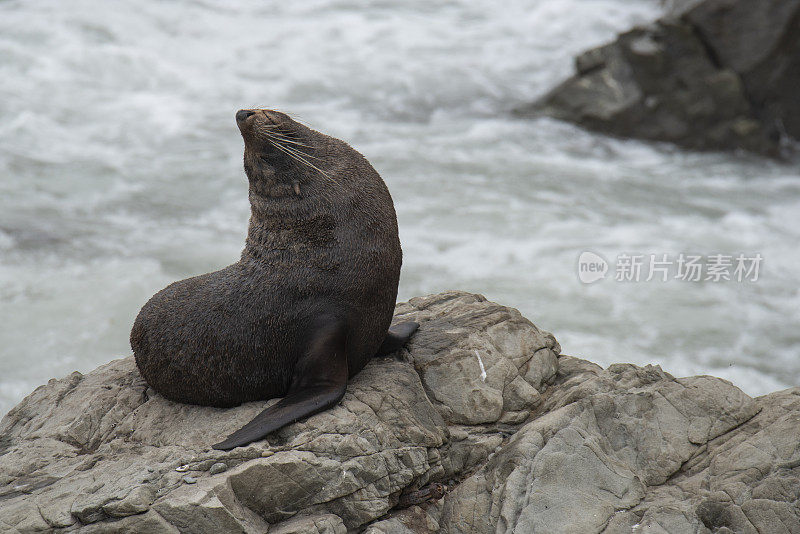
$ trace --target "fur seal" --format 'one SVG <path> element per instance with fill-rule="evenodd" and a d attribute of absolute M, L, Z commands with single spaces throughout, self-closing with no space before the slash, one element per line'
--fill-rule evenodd
<path fill-rule="evenodd" d="M 359 372 L 374 355 L 386 355 L 402 347 L 420 325 L 409 321 L 390 328 L 396 298 L 402 258 L 394 206 L 385 183 L 365 158 L 346 143 L 313 130 L 274 110 L 238 110 L 235 118 L 244 140 L 244 167 L 249 183 L 251 214 L 245 246 L 239 261 L 223 269 L 173 283 L 154 295 L 140 310 L 129 336 L 138 368 L 148 384 L 165 397 L 179 402 L 228 408 L 249 401 L 284 397 L 213 448 L 225 450 L 248 444 L 288 424 L 338 403 L 344 394 L 348 378 Z"/>

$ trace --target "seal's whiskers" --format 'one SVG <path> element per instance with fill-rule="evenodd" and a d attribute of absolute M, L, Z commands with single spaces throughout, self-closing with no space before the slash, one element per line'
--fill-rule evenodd
<path fill-rule="evenodd" d="M 267 137 L 279 142 L 287 142 L 299 146 L 307 148 L 314 149 L 313 146 L 294 141 L 277 136 L 269 133 L 265 133 L 266 137 Z M 318 159 L 314 156 L 307 154 L 307 155 Z"/>
<path fill-rule="evenodd" d="M 310 145 L 308 145 L 299 141 L 298 138 L 290 136 L 281 132 L 271 130 L 263 133 L 268 136 L 269 136 L 297 145 L 309 148 L 315 148 Z"/>
<path fill-rule="evenodd" d="M 296 161 L 300 162 L 317 171 L 328 179 L 335 183 L 337 183 L 331 176 L 321 169 L 303 157 L 299 155 L 299 152 L 283 145 L 282 145 L 275 140 L 268 140 L 274 147 L 283 152 Z"/>
<path fill-rule="evenodd" d="M 262 125 L 261 127 L 266 130 L 270 130 L 272 134 L 278 135 L 285 138 L 295 140 L 299 140 L 299 138 L 283 130 L 281 130 L 279 126 L 275 125 Z"/>

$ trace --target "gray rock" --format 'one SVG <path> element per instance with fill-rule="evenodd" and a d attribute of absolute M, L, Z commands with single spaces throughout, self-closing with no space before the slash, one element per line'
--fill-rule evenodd
<path fill-rule="evenodd" d="M 316 516 L 303 516 L 291 519 L 276 526 L 269 530 L 270 534 L 346 534 L 347 530 L 340 517 L 330 514 Z"/>
<path fill-rule="evenodd" d="M 540 393 L 554 377 L 557 369 L 557 356 L 560 348 L 553 335 L 539 330 L 516 310 L 487 301 L 481 296 L 455 292 L 427 297 L 415 298 L 397 307 L 397 319 L 412 319 L 426 326 L 412 338 L 408 348 L 412 353 L 414 365 L 431 400 L 449 423 L 475 425 L 495 423 L 510 415 L 525 418 L 540 402 Z"/>
<path fill-rule="evenodd" d="M 681 0 L 669 9 L 669 14 L 648 26 L 635 28 L 622 34 L 612 43 L 586 52 L 576 58 L 576 73 L 535 103 L 515 111 L 522 116 L 548 115 L 612 135 L 670 142 L 694 149 L 743 149 L 770 156 L 779 155 L 781 136 L 788 135 L 800 139 L 800 100 L 796 97 L 800 81 L 800 0 L 770 0 L 754 3 L 743 0 Z"/>
<path fill-rule="evenodd" d="M 674 378 L 657 368 L 615 364 L 602 372 L 590 363 L 562 355 L 560 372 L 534 419 L 520 429 L 497 455 L 445 497 L 440 521 L 444 532 L 582 532 L 629 533 L 633 531 L 662 532 L 764 532 L 800 532 L 798 501 L 800 494 L 800 442 L 800 387 L 753 400 L 725 380 L 710 377 Z"/>
<path fill-rule="evenodd" d="M 364 534 L 435 534 L 441 531 L 438 519 L 441 513 L 441 507 L 436 505 L 432 505 L 425 508 L 419 506 L 415 506 L 395 512 L 392 517 L 384 520 L 373 523 L 364 530 Z"/>
<path fill-rule="evenodd" d="M 221 473 L 227 470 L 227 466 L 225 463 L 221 462 L 217 462 L 211 466 L 209 470 L 209 474 L 214 475 Z"/>
<path fill-rule="evenodd" d="M 226 452 L 210 449 L 211 443 L 241 426 L 272 401 L 252 403 L 226 410 L 173 403 L 156 394 L 141 380 L 132 358 L 115 360 L 86 375 L 76 373 L 36 389 L 0 422 L 0 531 L 41 532 L 63 529 L 97 532 L 265 532 L 341 532 L 370 522 L 388 513 L 403 490 L 417 488 L 482 463 L 504 439 L 488 427 L 509 414 L 522 412 L 526 417 L 557 370 L 556 341 L 512 310 L 466 293 L 452 292 L 418 299 L 398 307 L 398 320 L 415 317 L 422 325 L 402 360 L 378 357 L 351 381 L 341 405 L 278 431 L 265 440 Z M 483 354 L 488 376 L 485 383 L 477 377 L 437 377 L 424 384 L 415 367 L 440 368 L 436 350 L 449 362 L 459 362 L 460 353 L 472 354 L 471 364 L 477 366 L 476 350 Z M 450 462 L 449 428 L 443 416 L 475 422 L 462 436 Z M 454 383 L 473 384 L 471 391 L 453 392 Z M 471 402 L 482 415 L 478 417 L 467 411 Z"/>
<path fill-rule="evenodd" d="M 214 451 L 209 444 L 243 424 L 272 400 L 227 410 L 175 404 L 151 392 L 140 378 L 131 358 L 113 361 L 86 375 L 74 374 L 36 389 L 0 422 L 0 532 L 180 533 L 230 532 L 275 534 L 559 532 L 800 532 L 800 387 L 753 400 L 728 382 L 712 377 L 675 378 L 656 367 L 619 364 L 606 368 L 562 354 L 554 338 L 511 310 L 467 293 L 449 292 L 398 304 L 397 321 L 412 318 L 422 323 L 419 332 L 398 356 L 376 359 L 352 380 L 340 405 L 274 433 L 269 439 L 230 451 Z M 444 482 L 450 491 L 440 500 L 423 490 Z M 482 379 L 476 350 L 487 375 Z"/>

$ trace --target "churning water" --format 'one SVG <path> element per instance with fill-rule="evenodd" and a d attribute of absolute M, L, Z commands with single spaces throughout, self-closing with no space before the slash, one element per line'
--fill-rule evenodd
<path fill-rule="evenodd" d="M 613 362 L 657 363 L 676 375 L 710 373 L 728 378 L 753 395 L 800 383 L 800 297 L 797 286 L 800 261 L 800 172 L 797 167 L 744 156 L 690 153 L 669 147 L 609 139 L 552 120 L 514 120 L 508 111 L 535 98 L 571 72 L 572 55 L 660 12 L 657 2 L 620 0 L 444 1 L 419 0 L 270 2 L 125 0 L 116 2 L 44 0 L 0 2 L 0 412 L 6 411 L 36 385 L 75 369 L 87 371 L 107 360 L 129 354 L 128 332 L 137 311 L 150 295 L 173 280 L 219 268 L 239 259 L 249 215 L 235 112 L 240 107 L 271 107 L 288 111 L 314 128 L 349 141 L 377 167 L 395 198 L 405 255 L 400 299 L 457 287 L 518 308 L 537 325 L 554 333 L 566 352 L 606 365 Z M 615 281 L 614 272 L 619 254 L 667 254 L 673 259 L 680 254 L 762 254 L 758 281 Z M 605 280 L 583 285 L 576 271 L 579 254 L 588 249 L 611 263 Z"/>

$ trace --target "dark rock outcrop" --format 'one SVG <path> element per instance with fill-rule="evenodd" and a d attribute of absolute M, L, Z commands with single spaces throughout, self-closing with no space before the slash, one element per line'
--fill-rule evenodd
<path fill-rule="evenodd" d="M 369 534 L 539 532 L 631 532 L 635 527 L 648 532 L 800 532 L 800 387 L 752 400 L 732 384 L 713 377 L 674 378 L 657 367 L 617 364 L 606 369 L 571 356 L 560 356 L 557 341 L 513 310 L 467 293 L 452 292 L 414 299 L 397 307 L 397 320 L 416 319 L 422 328 L 397 358 L 377 358 L 352 380 L 339 406 L 280 430 L 269 439 L 227 452 L 209 448 L 219 436 L 241 425 L 268 403 L 252 403 L 228 410 L 175 404 L 148 390 L 130 357 L 111 362 L 85 375 L 76 373 L 36 389 L 0 422 L 0 532 L 174 533 L 233 532 L 283 534 Z"/>
<path fill-rule="evenodd" d="M 741 76 L 748 97 L 758 115 L 768 128 L 787 134 L 800 140 L 800 0 L 761 0 L 757 2 L 747 2 L 742 0 L 703 1 L 685 12 L 683 18 L 694 27 L 719 63 L 731 69 Z"/>
<path fill-rule="evenodd" d="M 692 0 L 677 2 L 669 14 L 647 26 L 635 28 L 620 35 L 614 42 L 586 52 L 576 58 L 576 73 L 535 103 L 515 111 L 522 116 L 545 114 L 612 135 L 670 142 L 694 149 L 742 149 L 770 156 L 778 156 L 786 136 L 800 139 L 800 36 L 800 0 L 765 0 L 759 3 L 740 0 Z"/>

